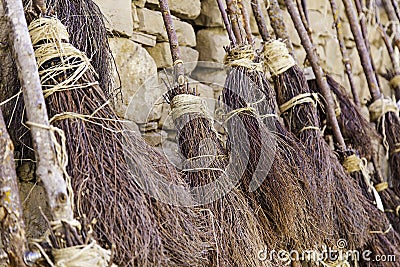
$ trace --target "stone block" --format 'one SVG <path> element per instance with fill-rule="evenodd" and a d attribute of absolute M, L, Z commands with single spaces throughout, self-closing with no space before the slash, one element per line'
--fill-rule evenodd
<path fill-rule="evenodd" d="M 108 29 L 112 32 L 117 34 L 121 36 L 131 36 L 134 28 L 133 24 L 132 13 L 132 4 L 131 0 L 124 0 L 118 1 L 118 4 L 111 0 L 93 0 L 99 7 L 102 12 L 106 18 L 106 25 Z"/>

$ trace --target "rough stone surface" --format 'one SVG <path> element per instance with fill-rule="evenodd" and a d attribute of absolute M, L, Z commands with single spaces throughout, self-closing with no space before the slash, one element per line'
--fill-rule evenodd
<path fill-rule="evenodd" d="M 138 7 L 143 8 L 145 6 L 146 0 L 133 0 L 132 3 Z"/>
<path fill-rule="evenodd" d="M 139 30 L 146 33 L 157 36 L 157 41 L 161 42 L 164 41 L 168 41 L 168 37 L 166 32 L 162 15 L 159 11 L 155 11 L 145 8 L 141 9 L 138 9 L 139 25 Z M 188 46 L 192 47 L 196 46 L 196 38 L 193 27 L 189 23 L 182 21 L 178 19 L 173 19 L 174 27 L 176 31 L 178 38 L 179 44 L 182 46 Z"/>
<path fill-rule="evenodd" d="M 161 43 L 157 43 L 156 46 L 147 48 L 147 50 L 152 57 L 153 57 L 157 64 L 157 68 L 167 68 L 172 67 L 173 64 L 170 51 L 170 47 L 168 42 L 163 42 Z M 182 60 L 183 60 L 185 68 L 185 72 L 188 73 L 192 72 L 196 67 L 199 55 L 199 52 L 194 49 L 189 47 L 185 47 L 181 46 L 180 48 Z"/>
<path fill-rule="evenodd" d="M 108 29 L 115 33 L 119 35 L 126 36 L 131 36 L 133 31 L 134 26 L 133 25 L 131 0 L 122 0 L 118 1 L 118 4 L 115 4 L 115 1 L 105 0 L 93 0 L 99 7 L 106 18 L 106 25 Z"/>
<path fill-rule="evenodd" d="M 40 212 L 39 207 L 43 210 L 44 214 L 50 219 L 50 212 L 49 208 L 47 204 L 47 197 L 44 189 L 41 185 L 30 183 L 22 182 L 18 184 L 23 212 L 23 217 L 25 225 L 26 233 L 26 237 L 31 239 L 34 238 L 41 238 L 47 229 L 47 224 L 45 220 Z"/>
<path fill-rule="evenodd" d="M 157 67 L 152 57 L 148 54 L 146 50 L 139 45 L 125 38 L 109 38 L 110 46 L 113 53 L 118 70 L 120 74 L 122 93 L 123 97 L 122 101 L 116 101 L 115 106 L 118 115 L 122 117 L 133 121 L 137 123 L 145 123 L 148 121 L 159 119 L 161 114 L 161 108 L 154 108 L 154 104 L 162 94 L 161 89 L 157 87 Z"/>
<path fill-rule="evenodd" d="M 196 25 L 211 27 L 224 27 L 224 26 L 218 6 L 216 1 L 214 0 L 202 0 L 201 3 L 201 12 L 199 16 L 194 21 Z M 226 4 L 224 0 L 223 3 L 226 8 Z"/>
<path fill-rule="evenodd" d="M 142 134 L 143 139 L 151 146 L 157 146 L 161 144 L 166 140 L 168 135 L 167 132 L 158 130 L 157 131 L 147 132 Z"/>
<path fill-rule="evenodd" d="M 185 19 L 196 19 L 200 14 L 201 9 L 201 5 L 200 0 L 168 0 L 169 6 L 172 14 L 173 14 L 180 18 Z M 151 7 L 158 7 L 158 0 L 147 0 L 146 6 L 147 4 Z"/>
<path fill-rule="evenodd" d="M 150 122 L 143 124 L 138 125 L 141 132 L 147 132 L 154 131 L 158 129 L 158 123 L 153 121 L 154 122 Z"/>
<path fill-rule="evenodd" d="M 165 140 L 161 145 L 155 148 L 168 159 L 168 161 L 178 168 L 182 166 L 182 163 L 184 159 L 183 155 L 179 152 L 179 148 L 177 143 L 169 140 Z"/>
<path fill-rule="evenodd" d="M 196 48 L 199 52 L 199 61 L 209 61 L 223 63 L 225 55 L 225 51 L 223 47 L 230 44 L 228 36 L 226 32 L 223 28 L 210 28 L 208 29 L 204 29 L 197 32 L 197 44 Z"/>

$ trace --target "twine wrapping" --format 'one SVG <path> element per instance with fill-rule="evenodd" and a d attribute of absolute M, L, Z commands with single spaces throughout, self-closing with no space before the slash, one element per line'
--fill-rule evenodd
<path fill-rule="evenodd" d="M 384 182 L 380 183 L 376 185 L 375 184 L 375 189 L 379 192 L 381 192 L 389 188 L 389 186 L 388 182 Z"/>
<path fill-rule="evenodd" d="M 376 231 L 370 231 L 370 234 L 381 234 L 385 235 L 389 233 L 392 229 L 392 225 L 390 224 L 387 230 L 383 231 L 382 230 Z"/>
<path fill-rule="evenodd" d="M 224 63 L 226 66 L 233 67 L 243 67 L 248 69 L 252 71 L 256 71 L 263 72 L 263 68 L 261 63 L 257 63 L 253 61 L 255 57 L 254 50 L 253 52 L 253 47 L 250 45 L 247 45 L 243 46 L 238 46 L 233 48 L 229 50 L 225 56 Z"/>
<path fill-rule="evenodd" d="M 66 28 L 58 19 L 52 18 L 40 18 L 32 22 L 28 27 L 32 41 L 35 46 L 35 55 L 43 88 L 44 95 L 45 99 L 54 93 L 59 91 L 81 89 L 88 88 L 99 83 L 94 82 L 81 83 L 80 78 L 89 70 L 95 75 L 97 75 L 89 60 L 85 54 L 68 43 L 68 33 Z M 69 73 L 68 77 L 61 82 L 58 82 L 57 77 Z M 47 62 L 51 62 L 55 64 L 50 67 L 43 67 Z"/>
<path fill-rule="evenodd" d="M 382 118 L 386 113 L 392 112 L 398 115 L 399 114 L 399 110 L 395 102 L 391 101 L 393 100 L 389 98 L 382 98 L 377 100 L 370 105 L 369 109 L 371 120 L 375 122 Z"/>
<path fill-rule="evenodd" d="M 74 192 L 72 188 L 71 178 L 67 171 L 68 162 L 68 158 L 66 144 L 66 139 L 64 131 L 56 127 L 50 125 L 50 126 L 34 123 L 27 120 L 26 124 L 31 127 L 36 127 L 48 130 L 50 134 L 51 140 L 54 146 L 56 155 L 57 163 L 60 168 L 63 172 L 66 183 L 68 194 L 69 199 L 71 204 L 71 209 L 74 210 Z M 61 142 L 58 142 L 56 134 L 58 134 Z"/>
<path fill-rule="evenodd" d="M 345 158 L 344 163 L 343 161 L 343 166 L 349 173 L 360 172 L 360 170 L 362 174 L 365 182 L 368 187 L 368 191 L 373 193 L 375 199 L 376 205 L 379 210 L 384 211 L 384 209 L 382 201 L 376 188 L 374 187 L 370 177 L 369 171 L 367 167 L 367 160 L 364 158 L 360 158 L 356 155 L 354 154 Z"/>
<path fill-rule="evenodd" d="M 264 55 L 265 63 L 268 67 L 272 75 L 275 76 L 282 74 L 290 68 L 296 65 L 296 62 L 290 54 L 287 48 L 285 43 L 279 40 L 272 40 L 265 44 L 264 49 Z"/>
<path fill-rule="evenodd" d="M 172 99 L 171 104 L 171 114 L 174 121 L 186 114 L 193 114 L 195 113 L 200 115 L 211 121 L 212 119 L 210 115 L 208 114 L 206 104 L 204 100 L 201 97 L 189 94 L 179 94 Z"/>
<path fill-rule="evenodd" d="M 109 266 L 109 262 L 111 257 L 111 251 L 104 249 L 100 246 L 94 241 L 87 245 L 77 246 L 59 249 L 53 249 L 52 253 L 54 257 L 55 266 L 66 267 L 105 267 Z M 112 266 L 117 266 L 113 264 Z"/>
<path fill-rule="evenodd" d="M 400 75 L 397 75 L 395 76 L 391 79 L 389 83 L 390 83 L 391 88 L 395 89 L 400 87 Z"/>
<path fill-rule="evenodd" d="M 46 18 L 42 17 L 31 22 L 28 28 L 31 38 L 33 46 L 34 46 L 43 41 L 49 41 L 54 43 L 56 42 L 61 43 L 62 41 L 69 42 L 69 35 L 67 30 L 65 26 L 61 22 L 61 21 L 56 18 Z"/>
<path fill-rule="evenodd" d="M 392 112 L 396 114 L 397 117 L 399 114 L 399 109 L 394 101 L 393 101 L 389 98 L 382 98 L 377 100 L 370 105 L 369 109 L 371 120 L 371 121 L 376 122 L 382 121 L 381 122 L 381 124 L 383 136 L 383 144 L 386 150 L 386 158 L 389 158 L 389 152 L 390 148 L 387 139 L 385 128 L 385 115 L 388 113 Z"/>
<path fill-rule="evenodd" d="M 284 113 L 294 107 L 301 104 L 310 103 L 316 108 L 319 102 L 319 98 L 317 93 L 303 93 L 305 94 L 296 95 L 298 96 L 294 97 L 279 107 L 281 113 Z"/>

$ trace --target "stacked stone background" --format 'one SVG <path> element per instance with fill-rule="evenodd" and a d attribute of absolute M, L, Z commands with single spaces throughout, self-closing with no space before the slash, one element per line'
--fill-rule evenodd
<path fill-rule="evenodd" d="M 117 102 L 116 108 L 120 116 L 131 121 L 132 127 L 142 134 L 147 142 L 163 151 L 173 161 L 178 160 L 177 146 L 175 142 L 176 133 L 169 115 L 169 106 L 164 100 L 162 96 L 166 89 L 157 77 L 158 71 L 172 66 L 168 40 L 161 14 L 158 8 L 158 0 L 95 0 L 107 18 L 107 26 L 110 32 L 110 44 L 117 66 L 122 94 L 122 101 Z M 215 0 L 169 0 L 171 11 L 174 16 L 174 22 L 181 48 L 182 58 L 187 63 L 185 68 L 190 77 L 202 82 L 204 84 L 197 83 L 197 89 L 200 96 L 217 101 L 221 91 L 221 86 L 215 86 L 210 83 L 224 84 L 225 71 L 221 68 L 225 52 L 222 46 L 230 44 Z M 328 0 L 307 0 L 314 41 L 323 67 L 349 90 L 348 82 L 346 77 Z M 353 38 L 342 5 L 340 5 L 344 35 L 352 64 L 353 72 L 365 115 L 369 116 L 365 104 L 370 97 Z M 379 73 L 383 73 L 391 67 L 390 59 L 378 30 L 374 25 L 368 25 L 369 39 L 371 43 L 372 55 Z M 284 11 L 285 18 L 299 63 L 303 64 L 306 56 L 288 13 Z M 261 43 L 254 18 L 250 21 L 256 40 L 256 46 L 260 47 Z M 391 95 L 388 83 L 382 76 L 380 80 L 384 92 L 387 96 Z M 387 18 L 381 8 L 381 22 L 387 24 Z M 245 0 L 246 5 L 252 16 L 249 0 Z M 211 103 L 209 107 L 215 111 L 217 105 Z M 205 61 L 210 63 L 195 63 Z M 164 74 L 163 80 L 168 80 Z"/>

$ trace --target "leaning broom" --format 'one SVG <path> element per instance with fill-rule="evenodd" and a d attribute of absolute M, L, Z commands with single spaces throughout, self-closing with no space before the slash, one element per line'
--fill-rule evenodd
<path fill-rule="evenodd" d="M 312 191 L 312 182 L 316 177 L 315 172 L 306 165 L 307 158 L 293 136 L 284 131 L 277 118 L 273 96 L 264 96 L 263 91 L 273 92 L 261 69 L 261 64 L 254 62 L 255 54 L 249 38 L 250 32 L 243 33 L 242 28 L 248 28 L 241 26 L 241 17 L 237 7 L 233 1 L 227 1 L 230 23 L 226 14 L 221 1 L 218 1 L 219 7 L 231 40 L 231 46 L 225 48 L 227 52 L 225 63 L 230 67 L 223 91 L 223 99 L 225 108 L 227 112 L 226 119 L 230 140 L 239 131 L 245 133 L 249 146 L 243 145 L 243 150 L 249 152 L 249 162 L 244 158 L 241 163 L 246 169 L 245 173 L 240 173 L 242 181 L 242 188 L 250 198 L 255 200 L 260 207 L 259 220 L 269 225 L 281 241 L 274 248 L 296 249 L 300 250 L 312 247 L 321 243 L 321 237 L 318 233 L 317 218 L 314 213 L 315 197 Z M 245 39 L 241 36 L 247 36 L 247 44 Z"/>
<path fill-rule="evenodd" d="M 336 205 L 341 205 L 341 203 L 347 203 L 347 207 L 351 204 L 359 206 L 363 211 L 367 220 L 364 224 L 364 233 L 361 242 L 355 242 L 359 238 L 352 235 L 353 233 L 347 230 L 349 226 L 340 222 L 347 219 L 343 216 L 344 212 L 355 212 L 351 210 L 346 211 L 341 208 L 336 210 L 338 218 L 337 223 L 339 223 L 339 233 L 351 239 L 347 239 L 349 248 L 353 248 L 366 247 L 378 255 L 383 252 L 391 254 L 398 255 L 399 236 L 392 228 L 392 227 L 381 211 L 380 211 L 361 195 L 361 191 L 354 182 L 351 177 L 345 174 L 339 176 L 339 174 L 344 173 L 343 169 L 340 164 L 336 163 L 334 171 L 335 177 L 337 181 L 338 190 L 352 190 L 353 196 L 358 195 L 358 198 L 349 199 L 345 202 L 340 201 L 343 197 L 336 199 Z M 318 63 L 318 57 L 312 47 L 312 43 L 307 34 L 307 32 L 301 20 L 297 8 L 292 0 L 285 0 L 286 5 L 304 46 L 317 79 L 318 84 L 322 91 L 327 102 L 326 108 L 328 113 L 328 117 L 334 131 L 335 137 L 342 149 L 346 149 L 346 146 L 341 135 L 337 122 L 335 122 L 336 118 L 332 96 L 330 94 L 330 88 L 326 81 L 322 70 Z M 333 162 L 337 162 L 336 156 L 330 156 Z M 353 230 L 359 230 L 358 225 L 353 225 Z M 281 90 L 285 89 L 287 91 L 289 87 L 282 87 Z M 357 218 L 358 224 L 361 218 Z M 283 93 L 280 97 L 284 97 Z"/>
<path fill-rule="evenodd" d="M 133 134 L 125 135 L 125 128 L 112 109 L 97 81 L 97 75 L 85 54 L 78 50 L 69 43 L 69 35 L 64 25 L 56 17 L 47 18 L 41 17 L 31 22 L 29 28 L 41 79 L 44 95 L 46 99 L 51 124 L 64 130 L 66 134 L 66 141 L 70 164 L 67 170 L 70 174 L 77 204 L 75 209 L 81 217 L 87 217 L 88 221 L 96 220 L 95 237 L 105 246 L 115 248 L 115 262 L 123 266 L 138 265 L 143 266 L 166 265 L 184 266 L 188 264 L 199 265 L 204 264 L 207 239 L 201 231 L 200 226 L 206 219 L 196 211 L 164 204 L 144 194 L 142 188 L 146 186 L 156 192 L 152 184 L 143 184 L 141 177 L 146 177 L 150 181 L 164 180 L 185 187 L 179 175 L 167 162 L 167 160 L 145 144 L 143 140 Z"/>
<path fill-rule="evenodd" d="M 205 104 L 201 98 L 196 95 L 194 89 L 187 83 L 184 73 L 184 67 L 181 59 L 177 36 L 173 24 L 167 1 L 159 0 L 160 7 L 168 34 L 171 52 L 174 65 L 174 86 L 167 91 L 166 98 L 171 106 L 171 112 L 178 134 L 177 139 L 180 151 L 186 159 L 183 172 L 188 183 L 193 187 L 198 189 L 198 197 L 194 199 L 200 204 L 204 204 L 204 212 L 212 217 L 212 223 L 206 223 L 206 227 L 213 230 L 215 241 L 213 249 L 209 254 L 210 266 L 264 266 L 264 262 L 259 261 L 254 255 L 254 251 L 260 251 L 260 246 L 264 247 L 263 242 L 264 231 L 254 215 L 254 211 L 247 205 L 248 200 L 244 196 L 236 187 L 237 181 L 234 177 L 229 176 L 229 160 L 223 145 L 213 125 L 212 118 L 208 115 Z M 211 185 L 216 185 L 210 189 L 206 189 Z M 229 192 L 224 192 L 226 188 Z"/>

